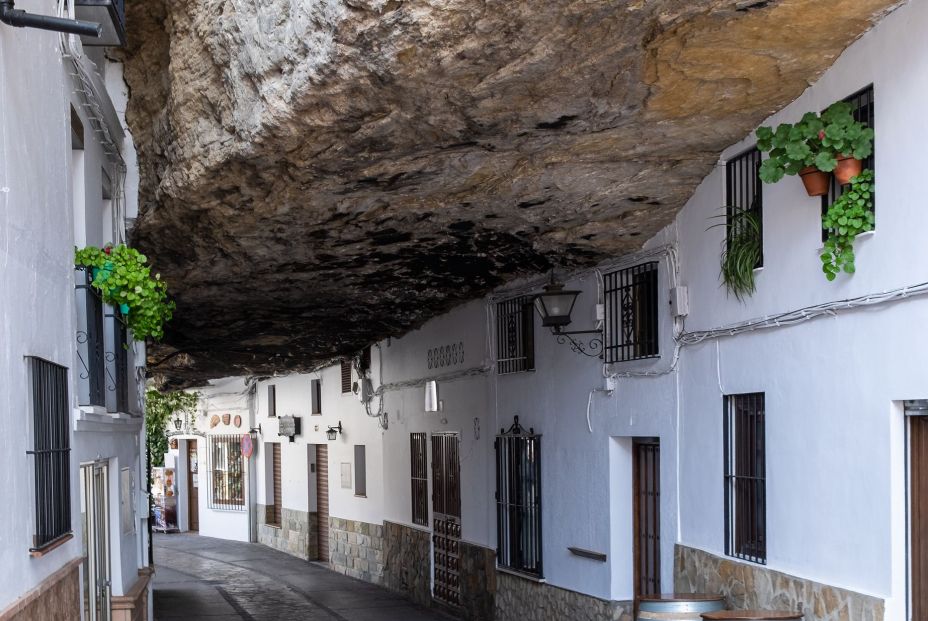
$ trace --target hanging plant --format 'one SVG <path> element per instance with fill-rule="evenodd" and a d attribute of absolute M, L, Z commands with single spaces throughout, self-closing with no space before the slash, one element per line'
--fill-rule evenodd
<path fill-rule="evenodd" d="M 159 341 L 163 336 L 163 325 L 172 318 L 175 303 L 167 300 L 167 289 L 159 274 L 151 276 L 145 255 L 124 245 L 109 245 L 101 249 L 90 246 L 76 251 L 75 264 L 92 270 L 93 279 L 92 286 L 100 292 L 104 302 L 118 308 L 124 317 L 135 338 L 143 340 L 149 336 Z"/>
<path fill-rule="evenodd" d="M 709 229 L 719 226 L 725 227 L 726 234 L 723 240 L 720 265 L 720 276 L 729 293 L 742 302 L 756 291 L 754 271 L 760 262 L 762 255 L 762 234 L 759 214 L 755 210 L 727 207 L 726 213 L 716 217 L 725 219 L 724 223 L 714 225 Z"/>
<path fill-rule="evenodd" d="M 852 106 L 845 102 L 836 102 L 820 115 L 808 111 L 797 124 L 782 123 L 774 130 L 769 127 L 760 127 L 756 132 L 758 150 L 770 153 L 761 166 L 759 176 L 766 183 L 776 183 L 786 175 L 800 175 L 810 196 L 826 195 L 828 188 L 828 173 L 835 170 L 840 160 L 845 174 L 854 174 L 854 161 L 858 162 L 871 154 L 874 134 L 872 129 L 854 119 Z"/>
<path fill-rule="evenodd" d="M 822 218 L 822 224 L 828 235 L 821 256 L 823 272 L 829 281 L 833 281 L 841 271 L 850 274 L 855 272 L 855 257 L 853 246 L 856 237 L 861 233 L 873 230 L 875 220 L 873 206 L 874 172 L 868 169 L 852 179 L 850 185 L 845 191 L 828 209 Z"/>

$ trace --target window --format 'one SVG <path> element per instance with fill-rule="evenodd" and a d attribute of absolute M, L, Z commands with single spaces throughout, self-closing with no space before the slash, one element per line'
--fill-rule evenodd
<path fill-rule="evenodd" d="M 43 551 L 71 533 L 70 463 L 68 381 L 68 370 L 64 367 L 39 358 L 28 357 L 32 393 L 33 433 L 33 449 L 26 453 L 34 458 L 35 532 L 31 552 L 35 553 Z"/>
<path fill-rule="evenodd" d="M 726 396 L 724 400 L 725 495 L 726 554 L 746 560 L 766 564 L 765 424 L 765 398 L 763 393 Z"/>
<path fill-rule="evenodd" d="M 351 362 L 347 360 L 341 362 L 341 393 L 348 393 L 352 392 L 352 385 Z"/>
<path fill-rule="evenodd" d="M 268 410 L 268 417 L 276 417 L 276 385 L 270 384 L 267 388 Z"/>
<path fill-rule="evenodd" d="M 755 267 L 763 267 L 763 242 L 762 183 L 759 176 L 761 161 L 761 152 L 755 147 L 729 160 L 726 165 L 726 222 L 727 240 L 731 240 L 731 236 L 753 232 L 751 225 L 746 219 L 751 218 L 755 220 L 760 238 L 761 255 Z"/>
<path fill-rule="evenodd" d="M 366 497 L 366 447 L 363 445 L 355 445 L 354 450 L 354 470 L 355 474 L 354 481 L 354 490 L 355 496 Z"/>
<path fill-rule="evenodd" d="M 105 407 L 106 403 L 105 377 L 106 371 L 104 336 L 103 303 L 99 292 L 91 286 L 93 272 L 88 268 L 80 268 L 75 270 L 78 330 L 76 334 L 78 359 L 80 366 L 77 383 L 79 404 Z"/>
<path fill-rule="evenodd" d="M 272 486 L 273 502 L 266 507 L 266 522 L 268 525 L 280 527 L 281 525 L 282 504 L 281 475 L 281 447 L 280 443 L 269 443 L 265 445 L 269 450 L 271 458 Z"/>
<path fill-rule="evenodd" d="M 114 346 L 113 350 L 116 381 L 116 412 L 127 413 L 129 409 L 129 387 L 128 360 L 129 342 L 127 325 L 125 316 L 120 312 L 114 310 L 115 315 L 113 323 L 114 337 Z"/>
<path fill-rule="evenodd" d="M 854 119 L 875 130 L 874 90 L 872 84 L 866 88 L 845 98 L 844 101 L 850 104 L 853 108 Z M 831 204 L 843 193 L 843 186 L 839 186 L 832 174 L 828 193 L 822 197 L 822 215 L 826 213 Z M 863 160 L 863 169 L 875 170 L 875 146 L 872 154 Z M 827 228 L 822 230 L 822 241 L 826 240 L 828 236 Z"/>
<path fill-rule="evenodd" d="M 321 379 L 313 379 L 311 382 L 311 415 L 319 415 L 322 413 L 321 406 Z"/>
<path fill-rule="evenodd" d="M 497 370 L 499 374 L 505 374 L 523 371 L 534 370 L 534 311 L 531 297 L 525 296 L 497 303 Z"/>
<path fill-rule="evenodd" d="M 211 480 L 208 499 L 208 508 L 229 510 L 244 511 L 245 507 L 243 476 L 243 462 L 241 448 L 241 435 L 226 434 L 209 436 L 208 464 Z"/>
<path fill-rule="evenodd" d="M 517 418 L 507 433 L 496 436 L 496 470 L 497 534 L 498 538 L 497 559 L 499 566 L 540 577 L 543 576 L 542 563 L 540 435 L 536 435 L 532 429 L 527 432 L 520 426 Z"/>
<path fill-rule="evenodd" d="M 605 311 L 605 362 L 610 363 L 648 358 L 658 356 L 658 262 L 649 262 L 604 275 Z"/>
<path fill-rule="evenodd" d="M 410 433 L 411 461 L 411 478 L 412 520 L 414 524 L 428 526 L 428 482 L 427 459 L 427 433 Z"/>

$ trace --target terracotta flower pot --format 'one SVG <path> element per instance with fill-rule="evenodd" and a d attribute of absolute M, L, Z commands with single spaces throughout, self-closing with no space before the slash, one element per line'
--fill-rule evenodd
<path fill-rule="evenodd" d="M 808 166 L 799 171 L 800 177 L 809 196 L 822 196 L 828 193 L 829 187 L 829 177 L 828 173 L 819 170 L 813 166 Z"/>
<path fill-rule="evenodd" d="M 840 185 L 848 184 L 851 180 L 862 172 L 862 161 L 852 156 L 839 155 L 837 158 L 837 165 L 834 172 L 835 177 Z"/>

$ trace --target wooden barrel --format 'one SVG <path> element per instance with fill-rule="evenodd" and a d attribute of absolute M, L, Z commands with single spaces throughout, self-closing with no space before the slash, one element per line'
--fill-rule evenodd
<path fill-rule="evenodd" d="M 674 593 L 655 596 L 647 596 L 639 599 L 638 616 L 638 621 L 701 621 L 700 614 L 709 612 L 724 610 L 725 604 L 723 596 L 710 594 Z"/>
<path fill-rule="evenodd" d="M 709 621 L 794 621 L 803 619 L 803 613 L 781 611 L 759 610 L 724 610 L 722 611 L 702 613 L 702 619 Z"/>

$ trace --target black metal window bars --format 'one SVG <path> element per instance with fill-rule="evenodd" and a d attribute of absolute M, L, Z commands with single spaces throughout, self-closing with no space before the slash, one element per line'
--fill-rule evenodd
<path fill-rule="evenodd" d="M 496 457 L 497 547 L 497 565 L 539 577 L 543 577 L 541 489 L 541 436 L 534 433 L 533 429 L 525 431 L 515 416 L 514 423 L 507 432 L 502 430 L 495 440 Z"/>
<path fill-rule="evenodd" d="M 737 219 L 738 214 L 745 211 L 754 212 L 760 228 L 761 254 L 755 267 L 763 267 L 763 202 L 762 183 L 759 175 L 762 159 L 760 151 L 755 147 L 729 160 L 726 164 L 726 244 L 732 234 L 742 232 L 742 227 L 746 226 L 742 221 Z"/>
<path fill-rule="evenodd" d="M 93 279 L 91 269 L 82 267 L 76 270 L 76 292 L 79 315 L 84 317 L 84 325 L 80 325 L 76 334 L 78 359 L 82 367 L 79 376 L 80 382 L 86 386 L 86 395 L 83 386 L 80 391 L 80 405 L 88 405 L 106 407 L 106 370 L 103 319 L 103 304 L 100 294 L 91 285 Z"/>
<path fill-rule="evenodd" d="M 724 403 L 725 497 L 725 542 L 727 555 L 761 564 L 766 564 L 766 483 L 765 460 L 765 393 L 752 393 L 725 396 Z"/>
<path fill-rule="evenodd" d="M 242 434 L 220 434 L 208 436 L 209 448 L 207 453 L 208 459 L 208 468 L 211 478 L 208 497 L 208 506 L 212 509 L 239 511 L 245 511 L 244 476 L 244 462 L 241 450 Z"/>
<path fill-rule="evenodd" d="M 414 524 L 428 526 L 428 471 L 427 448 L 427 433 L 410 433 L 411 473 L 411 486 L 412 520 Z"/>
<path fill-rule="evenodd" d="M 658 262 L 654 261 L 641 264 L 604 275 L 605 317 L 605 362 L 612 363 L 657 357 L 659 353 L 658 334 Z"/>
<path fill-rule="evenodd" d="M 34 460 L 35 532 L 33 546 L 29 552 L 40 552 L 71 533 L 70 452 L 68 386 L 68 372 L 67 368 L 36 357 L 27 357 L 32 392 L 33 428 L 33 450 L 26 451 Z"/>
<path fill-rule="evenodd" d="M 513 299 L 502 301 L 497 304 L 496 330 L 497 344 L 497 373 L 506 374 L 534 370 L 534 310 L 532 296 L 522 296 Z"/>

